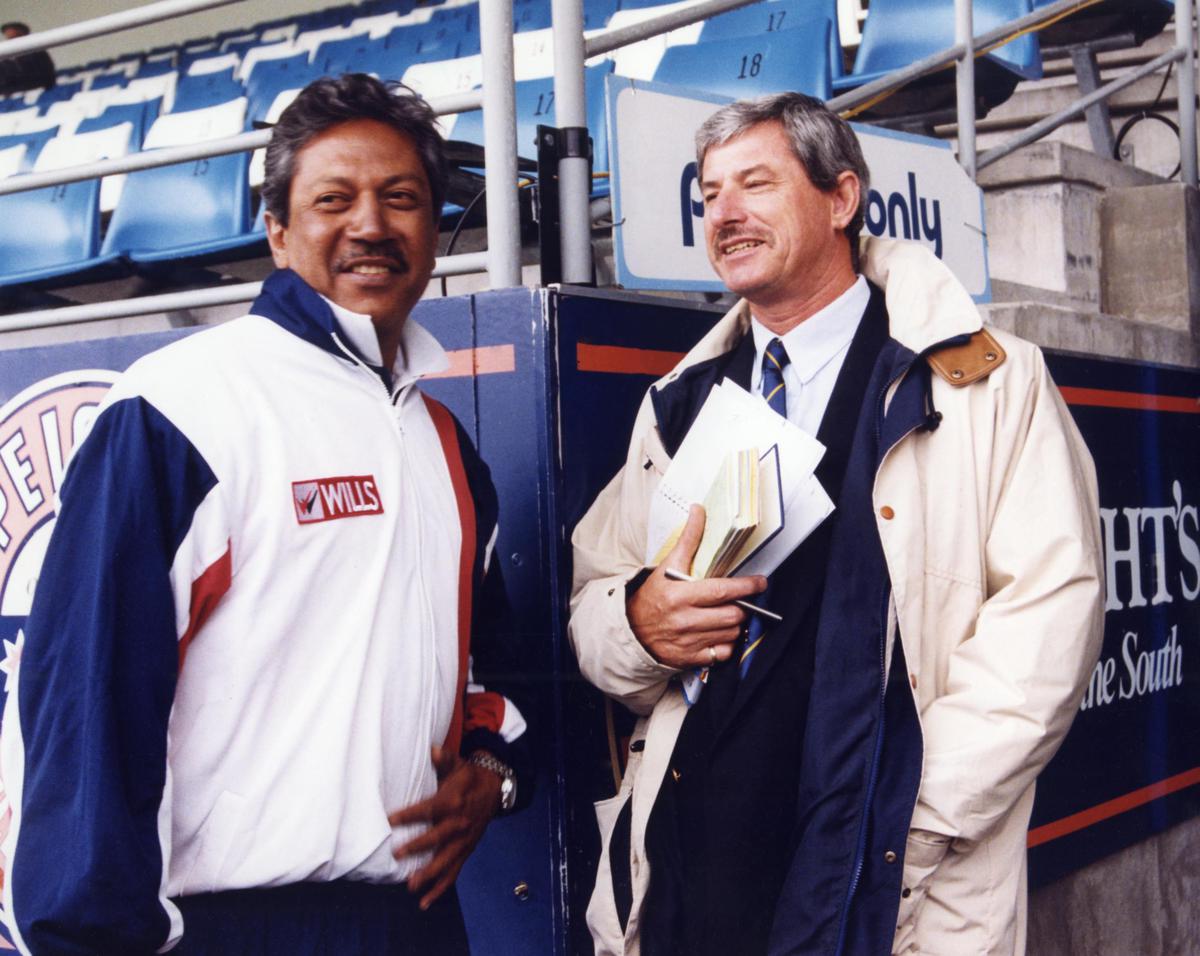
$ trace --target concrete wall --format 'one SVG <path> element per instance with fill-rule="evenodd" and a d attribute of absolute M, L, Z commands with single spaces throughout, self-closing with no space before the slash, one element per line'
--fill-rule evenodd
<path fill-rule="evenodd" d="M 236 3 L 99 38 L 83 41 L 52 49 L 51 54 L 59 68 L 86 63 L 92 60 L 213 35 L 222 31 L 332 6 L 336 0 L 244 0 Z M 132 8 L 145 6 L 153 0 L 73 0 L 53 3 L 46 0 L 6 0 L 0 13 L 3 21 L 24 21 L 35 32 L 82 21 Z"/>
<path fill-rule="evenodd" d="M 1161 834 L 1096 863 L 1031 894 L 1028 956 L 1194 956 L 1200 948 L 1200 818 L 1194 818 Z"/>

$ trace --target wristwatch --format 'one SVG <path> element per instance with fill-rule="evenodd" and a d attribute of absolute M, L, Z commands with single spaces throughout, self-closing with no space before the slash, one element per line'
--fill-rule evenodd
<path fill-rule="evenodd" d="M 499 776 L 501 781 L 500 790 L 500 804 L 499 813 L 504 814 L 510 812 L 516 804 L 516 781 L 514 771 L 509 766 L 487 751 L 477 750 L 470 755 L 469 762 Z"/>

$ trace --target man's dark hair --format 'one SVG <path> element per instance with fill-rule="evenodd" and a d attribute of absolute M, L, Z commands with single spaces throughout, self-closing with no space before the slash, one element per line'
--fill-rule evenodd
<path fill-rule="evenodd" d="M 447 174 L 443 140 L 436 124 L 436 115 L 430 106 L 412 90 L 400 83 L 386 84 L 366 74 L 352 73 L 336 77 L 323 77 L 307 85 L 283 112 L 274 128 L 266 154 L 265 171 L 261 194 L 266 209 L 283 226 L 289 223 L 289 198 L 298 152 L 314 138 L 328 129 L 346 122 L 363 119 L 375 120 L 390 126 L 410 139 L 416 149 L 429 183 L 432 202 L 431 214 L 436 224 L 440 216 L 446 188 Z"/>
<path fill-rule="evenodd" d="M 859 206 L 844 231 L 849 241 L 853 267 L 857 271 L 859 263 L 858 238 L 865 220 L 866 199 L 869 186 L 869 171 L 856 136 L 847 122 L 828 109 L 822 101 L 799 92 L 786 92 L 735 102 L 717 111 L 698 130 L 695 139 L 698 171 L 702 179 L 704 159 L 708 150 L 721 145 L 764 122 L 780 122 L 794 154 L 804 168 L 815 188 L 829 193 L 836 187 L 839 174 L 845 171 L 854 172 L 860 183 Z"/>
<path fill-rule="evenodd" d="M 0 25 L 0 33 L 6 33 L 10 30 L 16 30 L 19 36 L 25 36 L 30 34 L 30 29 L 28 25 L 22 22 L 16 21 L 12 21 Z"/>

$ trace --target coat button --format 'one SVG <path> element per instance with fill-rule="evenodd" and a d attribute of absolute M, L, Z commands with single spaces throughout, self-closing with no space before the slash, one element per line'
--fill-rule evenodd
<path fill-rule="evenodd" d="M 902 891 L 901 895 L 905 900 L 911 896 L 911 889 L 906 887 Z"/>
<path fill-rule="evenodd" d="M 889 850 L 884 853 L 884 861 L 889 864 L 894 864 L 897 860 L 897 854 L 893 851 Z"/>
<path fill-rule="evenodd" d="M 895 514 L 894 510 L 891 506 L 885 505 L 881 507 L 880 512 L 881 517 L 886 520 L 890 520 L 894 518 Z"/>
<path fill-rule="evenodd" d="M 912 689 L 916 691 L 918 684 L 917 677 L 914 673 L 910 673 L 910 681 Z"/>
<path fill-rule="evenodd" d="M 674 782 L 678 783 L 680 781 L 682 774 L 676 769 L 671 767 L 671 774 Z"/>

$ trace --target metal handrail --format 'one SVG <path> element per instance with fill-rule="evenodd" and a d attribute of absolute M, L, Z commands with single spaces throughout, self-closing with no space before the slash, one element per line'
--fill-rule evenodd
<path fill-rule="evenodd" d="M 704 0 L 693 6 L 677 10 L 627 26 L 598 32 L 585 39 L 585 52 L 587 57 L 599 55 L 644 39 L 663 34 L 677 28 L 695 23 L 717 14 L 756 3 L 761 0 Z"/>
<path fill-rule="evenodd" d="M 1060 111 L 1032 125 L 1006 142 L 983 153 L 977 159 L 977 168 L 981 169 L 1001 159 L 1022 147 L 1036 141 L 1060 126 L 1083 113 L 1092 106 L 1108 98 L 1142 78 L 1174 62 L 1182 60 L 1188 55 L 1185 50 L 1174 48 L 1135 69 L 1104 85 Z"/>
<path fill-rule="evenodd" d="M 887 94 L 915 80 L 950 66 L 963 58 L 966 48 L 965 43 L 956 43 L 876 80 L 867 83 L 828 101 L 829 108 L 837 112 L 845 113 L 882 98 L 881 94 Z M 977 55 L 981 55 L 1019 34 L 1037 29 L 1081 9 L 1096 4 L 1100 0 L 1058 0 L 1056 2 L 1024 16 L 974 36 L 972 44 Z"/>
<path fill-rule="evenodd" d="M 122 11 L 12 39 L 0 41 L 0 58 L 28 53 L 112 33 L 242 1 L 238 0 L 160 0 L 143 6 Z"/>

